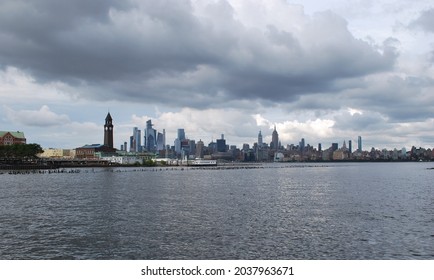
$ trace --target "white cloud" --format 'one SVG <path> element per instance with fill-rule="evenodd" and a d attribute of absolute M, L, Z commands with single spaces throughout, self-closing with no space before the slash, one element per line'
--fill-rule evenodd
<path fill-rule="evenodd" d="M 17 111 L 5 106 L 3 106 L 6 113 L 6 117 L 11 121 L 15 123 L 27 126 L 47 127 L 52 126 L 59 126 L 69 124 L 70 120 L 68 116 L 64 114 L 58 114 L 51 111 L 47 105 L 43 105 L 39 110 L 19 110 Z"/>

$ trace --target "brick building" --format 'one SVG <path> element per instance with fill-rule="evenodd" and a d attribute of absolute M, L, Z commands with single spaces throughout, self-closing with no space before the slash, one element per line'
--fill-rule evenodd
<path fill-rule="evenodd" d="M 21 144 L 26 144 L 26 139 L 23 132 L 18 131 L 14 132 L 10 131 L 0 131 L 0 145 L 4 145 Z"/>

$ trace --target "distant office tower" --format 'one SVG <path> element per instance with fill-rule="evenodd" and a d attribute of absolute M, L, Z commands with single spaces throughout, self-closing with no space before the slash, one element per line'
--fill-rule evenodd
<path fill-rule="evenodd" d="M 181 140 L 178 138 L 177 137 L 174 141 L 174 145 L 175 151 L 177 154 L 181 153 Z"/>
<path fill-rule="evenodd" d="M 262 136 L 261 131 L 259 131 L 258 138 L 258 147 L 261 148 L 262 148 L 263 144 L 263 140 Z"/>
<path fill-rule="evenodd" d="M 334 151 L 338 150 L 338 143 L 332 143 L 332 151 Z"/>
<path fill-rule="evenodd" d="M 142 148 L 141 143 L 141 130 L 140 130 L 136 127 L 134 127 L 133 130 L 133 136 L 132 142 L 130 147 L 130 151 L 133 152 L 141 152 Z"/>
<path fill-rule="evenodd" d="M 189 140 L 188 142 L 189 148 L 188 146 L 189 154 L 190 155 L 195 155 L 196 153 L 196 145 L 195 140 Z"/>
<path fill-rule="evenodd" d="M 222 139 L 217 139 L 217 151 L 220 152 L 226 152 L 226 142 L 224 138 L 224 136 L 222 133 L 221 138 Z"/>
<path fill-rule="evenodd" d="M 196 143 L 196 158 L 203 158 L 204 152 L 204 142 L 200 140 Z"/>
<path fill-rule="evenodd" d="M 182 141 L 186 139 L 185 134 L 185 133 L 184 129 L 180 128 L 179 130 L 178 128 L 178 138 L 181 142 Z"/>
<path fill-rule="evenodd" d="M 165 149 L 165 129 L 163 129 L 163 133 L 158 133 L 157 138 L 157 150 L 159 150 L 160 151 Z"/>
<path fill-rule="evenodd" d="M 274 130 L 272 134 L 272 147 L 270 148 L 277 150 L 279 147 L 279 143 L 278 134 L 276 128 L 276 126 L 274 126 Z"/>
<path fill-rule="evenodd" d="M 349 153 L 352 154 L 352 140 L 349 140 L 348 145 Z"/>
<path fill-rule="evenodd" d="M 146 127 L 144 133 L 144 145 L 146 149 L 148 152 L 152 152 L 156 151 L 157 145 L 157 134 L 155 129 L 153 129 L 153 125 L 151 120 L 148 120 L 146 123 Z"/>
<path fill-rule="evenodd" d="M 112 118 L 110 114 L 111 113 L 108 113 L 105 119 L 104 132 L 104 145 L 108 147 L 113 148 L 113 129 Z"/>
<path fill-rule="evenodd" d="M 318 151 L 322 151 L 322 145 L 320 142 L 318 145 Z"/>
<path fill-rule="evenodd" d="M 306 139 L 302 138 L 299 144 L 300 151 L 303 152 L 305 148 L 305 140 Z"/>
<path fill-rule="evenodd" d="M 362 152 L 362 137 L 360 136 L 358 136 L 358 152 Z"/>

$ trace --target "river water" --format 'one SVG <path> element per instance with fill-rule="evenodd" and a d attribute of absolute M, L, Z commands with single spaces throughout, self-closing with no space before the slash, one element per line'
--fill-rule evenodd
<path fill-rule="evenodd" d="M 0 176 L 0 259 L 273 259 L 434 259 L 434 169 L 434 163 L 307 163 L 303 164 L 269 164 L 253 169 L 213 169 L 205 170 L 188 168 L 136 169 L 132 168 L 82 169 L 80 173 L 65 173 L 12 175 L 5 173 Z"/>

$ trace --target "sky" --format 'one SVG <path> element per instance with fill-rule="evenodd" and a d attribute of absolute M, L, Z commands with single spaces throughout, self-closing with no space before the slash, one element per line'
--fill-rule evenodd
<path fill-rule="evenodd" d="M 149 118 L 160 133 L 165 128 L 167 144 L 173 145 L 178 128 L 185 128 L 186 137 L 208 143 L 224 134 L 227 144 L 241 146 L 244 142 L 253 145 L 260 130 L 266 143 L 271 142 L 271 134 L 275 125 L 282 145 L 298 144 L 301 138 L 315 147 L 321 142 L 324 149 L 336 142 L 341 146 L 343 141 L 357 143 L 357 137 L 362 136 L 364 150 L 420 147 L 434 148 L 434 2 L 426 0 L 356 0 L 352 1 L 330 0 L 220 0 L 150 0 L 0 0 L 0 131 L 24 131 L 28 143 L 38 143 L 44 148 L 74 148 L 103 141 L 103 124 L 108 111 L 113 118 L 115 147 L 128 142 L 134 127 L 144 128 Z"/>

